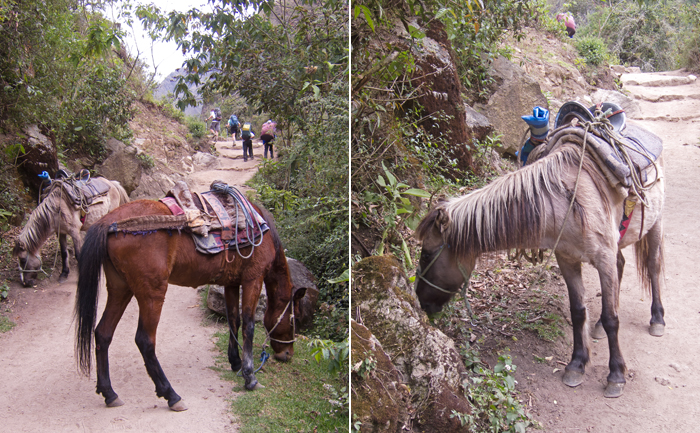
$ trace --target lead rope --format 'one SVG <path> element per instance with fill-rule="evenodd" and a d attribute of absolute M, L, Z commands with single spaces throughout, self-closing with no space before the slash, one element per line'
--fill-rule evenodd
<path fill-rule="evenodd" d="M 268 341 L 273 341 L 282 344 L 291 344 L 296 342 L 296 337 L 292 340 L 287 341 L 275 339 L 271 337 L 271 334 L 277 326 L 278 326 L 287 310 L 292 303 L 292 298 L 287 304 L 285 308 L 278 318 L 275 324 L 269 332 L 264 327 L 266 334 L 266 338 L 262 345 L 262 350 L 260 358 L 261 365 L 253 372 L 257 373 L 264 365 L 271 356 L 265 350 Z M 293 307 L 292 309 L 290 318 L 293 329 L 293 336 L 297 335 L 296 334 L 294 318 L 295 318 Z M 243 347 L 239 342 L 236 335 L 233 335 L 229 328 L 229 335 L 233 337 L 241 352 L 243 352 Z M 238 377 L 242 376 L 242 370 L 237 373 Z M 228 322 L 228 310 L 226 310 L 227 320 Z"/>

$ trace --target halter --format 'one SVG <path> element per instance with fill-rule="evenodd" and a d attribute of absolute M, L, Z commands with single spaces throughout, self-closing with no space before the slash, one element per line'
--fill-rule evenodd
<path fill-rule="evenodd" d="M 453 295 L 459 292 L 462 294 L 466 307 L 471 319 L 473 318 L 473 313 L 469 302 L 467 298 L 467 293 L 466 293 L 469 281 L 469 275 L 460 262 L 458 264 L 458 268 L 463 277 L 463 283 L 460 290 L 452 291 L 444 289 L 429 281 L 425 276 L 425 275 L 441 254 L 445 247 L 449 247 L 447 244 L 443 243 L 436 253 L 434 258 L 427 266 L 423 272 L 419 265 L 416 270 L 416 277 L 414 290 L 417 289 L 418 279 L 422 280 L 430 286 L 444 293 Z M 474 327 L 475 323 L 471 323 Z"/>
<path fill-rule="evenodd" d="M 24 275 L 25 273 L 40 272 L 44 273 L 46 276 L 50 276 L 47 272 L 43 270 L 43 261 L 42 261 L 40 256 L 33 255 L 39 260 L 39 269 L 33 270 L 29 270 L 25 268 L 28 266 L 29 259 L 25 260 L 25 266 L 23 270 L 22 266 L 18 263 L 18 269 L 20 273 L 20 281 L 24 286 Z"/>

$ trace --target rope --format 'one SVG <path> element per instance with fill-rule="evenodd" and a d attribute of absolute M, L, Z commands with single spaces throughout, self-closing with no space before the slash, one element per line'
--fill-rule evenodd
<path fill-rule="evenodd" d="M 211 185 L 211 190 L 215 192 L 224 193 L 232 197 L 236 203 L 236 216 L 235 221 L 239 221 L 240 212 L 242 212 L 246 222 L 246 228 L 245 226 L 246 235 L 251 244 L 251 253 L 245 257 L 241 252 L 237 241 L 236 244 L 236 250 L 239 256 L 245 259 L 250 258 L 253 254 L 257 246 L 261 245 L 263 239 L 262 235 L 257 243 L 255 241 L 255 228 L 257 227 L 258 231 L 262 234 L 262 228 L 258 219 L 252 216 L 257 213 L 250 203 L 239 190 L 226 184 L 217 182 Z M 235 239 L 238 240 L 239 227 L 236 223 L 235 232 Z"/>

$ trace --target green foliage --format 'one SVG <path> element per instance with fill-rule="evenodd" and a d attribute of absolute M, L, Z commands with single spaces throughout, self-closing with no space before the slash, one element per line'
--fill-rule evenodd
<path fill-rule="evenodd" d="M 509 355 L 501 355 L 492 371 L 479 362 L 468 366 L 476 374 L 465 381 L 464 387 L 467 391 L 467 396 L 472 404 L 472 414 L 464 414 L 453 411 L 450 418 L 458 418 L 462 426 L 466 427 L 468 432 L 487 432 L 498 433 L 503 432 L 524 433 L 527 427 L 532 423 L 523 406 L 515 395 L 516 382 L 513 375 L 517 371 Z"/>
<path fill-rule="evenodd" d="M 311 346 L 297 342 L 294 347 L 295 351 L 293 360 L 285 364 L 272 360 L 268 361 L 264 369 L 256 373 L 256 377 L 266 388 L 252 392 L 240 392 L 231 403 L 231 411 L 236 415 L 240 433 L 274 433 L 287 431 L 322 432 L 346 431 L 349 423 L 349 411 L 347 383 L 347 375 L 343 376 L 332 372 L 325 365 L 315 362 Z M 223 330 L 216 333 L 217 340 L 216 345 L 220 353 L 217 359 L 217 370 L 221 372 L 224 379 L 234 383 L 234 390 L 244 391 L 243 380 L 231 371 L 227 358 L 229 331 Z M 258 356 L 259 345 L 263 342 L 265 334 L 262 329 L 256 329 L 254 341 L 254 358 Z"/>
<path fill-rule="evenodd" d="M 207 131 L 207 125 L 202 121 L 190 116 L 186 117 L 186 124 L 188 127 L 190 134 L 196 139 L 201 139 L 206 135 Z"/>
<path fill-rule="evenodd" d="M 605 41 L 601 38 L 593 36 L 585 36 L 576 39 L 575 44 L 579 54 L 585 61 L 586 65 L 599 66 L 607 62 L 610 57 Z"/>
<path fill-rule="evenodd" d="M 16 326 L 16 324 L 8 318 L 3 315 L 0 315 L 0 333 L 8 332 L 9 331 Z"/>
<path fill-rule="evenodd" d="M 331 85 L 331 91 L 318 96 L 307 95 L 297 101 L 298 116 L 294 121 L 297 126 L 290 137 L 293 145 L 277 144 L 278 161 L 264 161 L 252 182 L 263 205 L 272 211 L 276 219 L 278 229 L 290 256 L 300 260 L 317 278 L 320 307 L 316 314 L 314 334 L 323 339 L 342 341 L 347 337 L 348 305 L 347 283 L 334 284 L 329 282 L 343 273 L 348 267 L 348 157 L 347 150 L 348 124 L 347 101 L 347 81 L 341 81 Z"/>
<path fill-rule="evenodd" d="M 140 153 L 136 156 L 141 166 L 147 169 L 155 167 L 156 163 L 155 164 L 155 159 L 150 155 L 144 153 Z"/>
<path fill-rule="evenodd" d="M 684 19 L 698 6 L 692 6 L 681 0 L 675 0 L 664 2 L 640 2 L 628 0 L 603 5 L 590 3 L 580 0 L 572 2 L 571 8 L 581 9 L 581 13 L 586 13 L 586 24 L 578 28 L 576 38 L 590 36 L 601 38 L 605 41 L 609 52 L 623 64 L 640 67 L 645 71 L 657 71 L 675 69 L 679 64 L 680 52 L 687 43 L 695 37 L 690 21 Z"/>
<path fill-rule="evenodd" d="M 100 16 L 98 8 L 90 7 L 76 0 L 48 0 L 41 2 L 6 2 L 2 14 L 7 22 L 0 26 L 0 84 L 3 90 L 0 94 L 0 127 L 7 130 L 18 130 L 30 123 L 38 123 L 50 131 L 50 135 L 69 152 L 82 151 L 98 156 L 102 153 L 102 144 L 109 135 L 122 140 L 128 139 L 131 133 L 127 123 L 133 116 L 131 105 L 136 94 L 126 85 L 128 73 L 123 62 L 114 53 L 120 50 L 122 33 L 111 23 Z"/>
<path fill-rule="evenodd" d="M 7 283 L 7 281 L 4 281 L 0 287 L 0 300 L 2 300 L 7 299 L 7 298 L 9 294 L 9 286 Z"/>
<path fill-rule="evenodd" d="M 311 349 L 311 354 L 316 362 L 327 361 L 329 371 L 333 374 L 339 374 L 343 377 L 347 377 L 348 372 L 349 346 L 348 338 L 339 343 L 329 340 L 314 339 L 310 340 L 308 344 Z"/>

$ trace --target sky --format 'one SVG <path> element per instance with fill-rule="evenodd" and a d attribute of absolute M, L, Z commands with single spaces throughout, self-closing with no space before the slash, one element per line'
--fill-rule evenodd
<path fill-rule="evenodd" d="M 122 29 L 129 34 L 123 39 L 127 49 L 132 56 L 136 56 L 138 47 L 139 57 L 149 68 L 152 73 L 157 66 L 156 83 L 160 81 L 176 69 L 181 67 L 185 57 L 174 42 L 165 43 L 161 42 L 154 43 L 143 29 L 139 20 L 135 18 L 133 33 L 129 26 L 122 22 Z M 205 0 L 135 0 L 143 4 L 154 4 L 166 13 L 175 10 L 183 12 L 193 8 L 204 9 L 210 8 Z M 116 9 L 104 11 L 107 17 L 116 21 L 121 21 L 117 18 L 118 12 Z"/>

